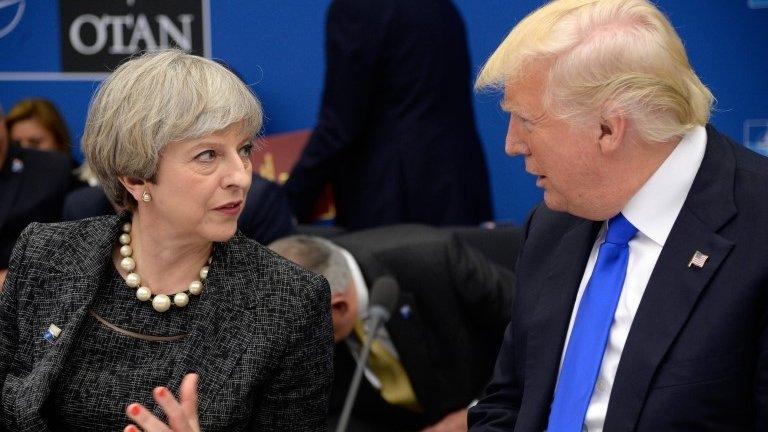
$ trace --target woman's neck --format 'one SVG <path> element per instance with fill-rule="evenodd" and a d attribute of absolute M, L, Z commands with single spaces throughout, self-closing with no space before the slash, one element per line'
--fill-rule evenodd
<path fill-rule="evenodd" d="M 136 263 L 135 273 L 141 275 L 141 285 L 149 287 L 153 294 L 172 294 L 186 290 L 191 282 L 198 279 L 201 268 L 205 266 L 211 254 L 212 242 L 177 230 L 159 221 L 150 220 L 134 213 L 132 220 L 131 238 L 132 256 Z M 119 267 L 120 255 L 118 250 L 116 254 L 116 264 L 121 273 L 127 273 Z"/>

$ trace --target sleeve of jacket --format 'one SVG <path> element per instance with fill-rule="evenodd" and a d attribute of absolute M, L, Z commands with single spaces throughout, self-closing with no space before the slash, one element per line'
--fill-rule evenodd
<path fill-rule="evenodd" d="M 307 222 L 311 216 L 315 201 L 330 178 L 342 151 L 358 141 L 365 128 L 367 117 L 370 111 L 371 96 L 375 83 L 376 66 L 381 52 L 381 39 L 385 31 L 384 24 L 385 17 L 378 13 L 381 9 L 376 2 L 340 0 L 334 0 L 329 8 L 326 26 L 326 68 L 323 94 L 318 123 L 298 161 L 294 167 L 285 186 L 291 207 L 299 222 Z"/>
<path fill-rule="evenodd" d="M 9 385 L 6 381 L 19 347 L 18 310 L 18 293 L 20 289 L 20 284 L 27 272 L 28 263 L 25 257 L 30 236 L 35 224 L 31 224 L 23 231 L 16 244 L 11 257 L 8 274 L 0 294 L 0 432 L 6 432 L 14 429 L 13 425 L 9 424 L 9 419 L 12 419 L 13 401 L 7 401 L 3 398 Z"/>
<path fill-rule="evenodd" d="M 318 275 L 306 286 L 302 287 L 300 305 L 295 312 L 293 330 L 282 362 L 268 386 L 262 398 L 256 418 L 254 430 L 307 432 L 326 431 L 328 402 L 333 378 L 333 337 L 330 307 L 330 289 L 326 280 Z"/>
<path fill-rule="evenodd" d="M 520 378 L 522 373 L 516 369 L 518 363 L 516 357 L 517 353 L 516 340 L 516 329 L 515 318 L 520 311 L 518 310 L 519 302 L 515 302 L 513 306 L 512 318 L 506 329 L 491 381 L 487 387 L 483 398 L 473 407 L 469 410 L 468 419 L 469 432 L 497 432 L 514 430 L 522 399 L 523 385 Z M 523 244 L 521 248 L 521 256 L 525 251 L 525 243 L 538 207 L 533 210 L 524 226 L 523 235 Z M 519 266 L 516 273 L 520 272 Z"/>
<path fill-rule="evenodd" d="M 293 234 L 295 230 L 292 214 L 285 195 L 279 186 L 255 175 L 253 181 L 244 210 L 238 221 L 238 225 L 244 235 L 262 244 L 268 244 L 277 239 Z"/>

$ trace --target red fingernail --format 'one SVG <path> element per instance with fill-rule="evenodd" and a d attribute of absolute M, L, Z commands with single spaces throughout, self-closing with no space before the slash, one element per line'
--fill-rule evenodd
<path fill-rule="evenodd" d="M 138 430 L 135 426 L 131 425 L 130 425 L 127 430 L 127 432 L 138 432 Z"/>
<path fill-rule="evenodd" d="M 137 416 L 140 412 L 140 407 L 138 404 L 134 404 L 129 407 L 129 413 L 134 416 Z"/>
<path fill-rule="evenodd" d="M 158 389 L 157 394 L 160 397 L 165 397 L 168 393 L 167 389 L 166 389 L 162 387 Z"/>

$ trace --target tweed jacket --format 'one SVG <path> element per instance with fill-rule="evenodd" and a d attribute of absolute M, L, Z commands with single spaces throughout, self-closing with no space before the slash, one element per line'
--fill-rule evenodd
<path fill-rule="evenodd" d="M 325 280 L 281 258 L 238 232 L 231 240 L 215 244 L 205 290 L 195 311 L 187 342 L 180 346 L 177 365 L 168 372 L 168 387 L 177 395 L 181 380 L 186 373 L 197 372 L 200 376 L 198 388 L 198 410 L 202 430 L 324 431 L 328 397 L 332 380 L 332 331 L 329 288 Z M 68 353 L 72 350 L 103 274 L 111 270 L 111 253 L 123 221 L 116 215 L 55 224 L 31 224 L 22 234 L 12 255 L 9 275 L 0 298 L 0 431 L 48 431 L 46 402 L 58 377 L 66 373 Z M 50 344 L 42 336 L 52 323 L 64 331 Z"/>

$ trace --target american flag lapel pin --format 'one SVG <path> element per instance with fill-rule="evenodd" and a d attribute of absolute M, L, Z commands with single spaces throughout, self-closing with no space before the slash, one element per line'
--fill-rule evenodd
<path fill-rule="evenodd" d="M 709 256 L 697 250 L 693 255 L 690 260 L 688 264 L 688 268 L 694 266 L 698 268 L 702 268 L 709 257 Z"/>
<path fill-rule="evenodd" d="M 56 338 L 58 338 L 62 331 L 59 327 L 54 324 L 50 324 L 49 328 L 46 331 L 43 336 L 44 339 L 50 343 L 54 342 Z"/>

